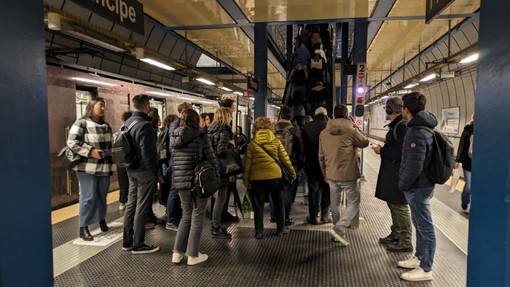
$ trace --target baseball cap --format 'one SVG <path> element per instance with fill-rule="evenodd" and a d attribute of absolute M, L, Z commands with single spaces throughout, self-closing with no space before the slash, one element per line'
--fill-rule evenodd
<path fill-rule="evenodd" d="M 315 116 L 319 114 L 322 114 L 327 116 L 327 111 L 324 107 L 320 107 L 316 109 L 314 114 Z"/>

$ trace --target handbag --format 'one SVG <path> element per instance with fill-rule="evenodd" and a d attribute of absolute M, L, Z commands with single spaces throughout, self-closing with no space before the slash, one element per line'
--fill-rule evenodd
<path fill-rule="evenodd" d="M 81 156 L 74 152 L 68 147 L 66 146 L 59 152 L 58 157 L 61 159 L 62 167 L 67 170 L 70 170 L 77 166 L 81 161 Z"/>
<path fill-rule="evenodd" d="M 218 159 L 220 163 L 221 171 L 220 169 L 220 174 L 230 176 L 234 176 L 242 173 L 243 172 L 242 161 L 240 156 L 238 153 L 235 149 L 227 149 L 222 155 L 218 157 Z"/>
<path fill-rule="evenodd" d="M 284 165 L 267 150 L 264 146 L 260 144 L 255 142 L 255 143 L 265 151 L 278 165 L 280 168 L 282 173 L 282 177 L 281 177 L 283 185 L 287 185 L 291 183 L 292 183 L 293 179 L 292 178 L 292 173 L 287 169 L 285 165 Z"/>

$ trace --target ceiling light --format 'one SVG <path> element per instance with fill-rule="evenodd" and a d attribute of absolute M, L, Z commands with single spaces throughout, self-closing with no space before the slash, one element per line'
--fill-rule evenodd
<path fill-rule="evenodd" d="M 463 64 L 465 64 L 473 62 L 477 60 L 479 56 L 479 54 L 477 53 L 472 55 L 471 55 L 463 59 L 458 63 Z"/>
<path fill-rule="evenodd" d="M 152 59 L 148 58 L 143 58 L 139 60 L 161 68 L 167 70 L 174 70 L 176 69 L 170 66 Z"/>
<path fill-rule="evenodd" d="M 435 78 L 436 76 L 436 74 L 434 73 L 432 74 L 430 74 L 420 80 L 420 82 L 424 82 L 429 81 Z"/>
<path fill-rule="evenodd" d="M 384 100 L 388 98 L 388 96 L 385 96 L 381 97 L 381 100 Z"/>
<path fill-rule="evenodd" d="M 207 85 L 215 85 L 214 83 L 206 79 L 202 78 L 197 78 L 196 80 L 203 83 Z"/>
<path fill-rule="evenodd" d="M 412 84 L 408 84 L 408 85 L 403 88 L 405 89 L 410 89 L 418 85 L 418 83 L 415 84 L 411 83 Z"/>
<path fill-rule="evenodd" d="M 155 92 L 151 91 L 146 93 L 156 95 L 163 96 L 172 96 L 172 95 L 167 93 L 157 92 Z"/>
<path fill-rule="evenodd" d="M 239 92 L 235 91 L 237 92 L 234 92 L 234 94 L 241 96 L 243 96 L 243 93 Z"/>
<path fill-rule="evenodd" d="M 110 86 L 116 86 L 116 85 L 111 83 L 95 80 L 85 78 L 77 77 L 73 77 L 70 79 L 74 80 L 88 83 L 101 85 Z"/>
<path fill-rule="evenodd" d="M 84 41 L 98 46 L 112 51 L 122 53 L 120 52 L 125 52 L 125 49 L 116 46 L 100 40 L 96 39 L 92 37 L 76 31 L 72 30 L 65 30 L 61 33 L 67 34 L 82 40 Z"/>
<path fill-rule="evenodd" d="M 230 92 L 232 91 L 232 89 L 225 87 L 224 87 L 219 88 L 225 91 Z"/>

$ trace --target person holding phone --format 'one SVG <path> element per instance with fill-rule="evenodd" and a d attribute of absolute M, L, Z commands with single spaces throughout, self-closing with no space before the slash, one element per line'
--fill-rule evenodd
<path fill-rule="evenodd" d="M 82 157 L 82 161 L 74 168 L 79 182 L 80 191 L 79 196 L 79 214 L 80 238 L 86 241 L 93 241 L 94 239 L 87 227 L 92 224 L 99 223 L 101 231 L 105 232 L 109 230 L 105 220 L 107 207 L 106 196 L 109 189 L 110 177 L 117 167 L 113 164 L 111 156 L 107 155 L 106 151 L 111 148 L 112 133 L 112 129 L 109 123 L 105 121 L 105 117 L 106 101 L 102 98 L 96 98 L 88 103 L 84 116 L 76 121 L 70 129 L 67 144 L 69 148 Z"/>

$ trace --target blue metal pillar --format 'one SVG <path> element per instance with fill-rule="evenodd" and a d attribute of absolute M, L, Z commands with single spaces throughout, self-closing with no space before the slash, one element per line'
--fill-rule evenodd
<path fill-rule="evenodd" d="M 359 63 L 366 62 L 367 48 L 368 21 L 364 20 L 365 21 L 356 22 L 354 29 L 354 43 L 352 55 L 353 61 L 353 65 L 357 65 Z M 354 118 L 354 114 L 356 103 L 356 81 L 357 77 L 355 75 L 352 79 L 352 114 Z"/>
<path fill-rule="evenodd" d="M 510 286 L 510 150 L 507 144 L 510 140 L 510 115 L 509 111 L 510 101 L 508 94 L 510 87 L 510 38 L 502 35 L 502 27 L 508 27 L 510 23 L 508 12 L 510 8 L 510 1 L 481 1 L 480 16 L 480 28 L 478 48 L 480 56 L 477 71 L 477 83 L 475 101 L 474 153 L 473 157 L 471 205 L 469 220 L 469 237 L 467 286 L 486 286 L 497 287 Z"/>
<path fill-rule="evenodd" d="M 258 90 L 255 94 L 254 111 L 255 119 L 262 116 L 266 116 L 266 110 L 267 102 L 266 104 L 267 94 L 267 49 L 268 45 L 267 24 L 265 23 L 255 23 L 255 44 L 254 73 L 256 78 L 258 81 Z"/>
<path fill-rule="evenodd" d="M 286 39 L 287 43 L 286 44 L 287 62 L 286 66 L 287 72 L 287 77 L 290 72 L 292 63 L 292 59 L 294 44 L 293 29 L 293 25 L 287 25 L 287 35 Z M 296 47 L 298 44 L 299 43 L 296 43 Z"/>
<path fill-rule="evenodd" d="M 0 62 L 2 68 L 0 72 L 0 89 L 2 93 L 0 100 L 0 119 L 2 123 L 0 146 L 3 169 L 0 175 L 1 188 L 0 197 L 0 225 L 2 229 L 0 237 L 0 286 L 53 286 L 51 215 L 51 192 L 48 127 L 48 109 L 45 52 L 43 9 L 43 3 L 39 0 L 4 1 L 0 19 L 0 26 L 5 28 L 0 30 Z"/>
<path fill-rule="evenodd" d="M 347 104 L 347 96 L 348 76 L 343 69 L 344 65 L 349 64 L 348 53 L 348 49 L 349 23 L 342 23 L 341 26 L 341 67 L 342 65 L 341 73 L 340 96 L 340 102 L 337 102 L 337 104 Z M 338 28 L 341 24 L 336 24 Z"/>

